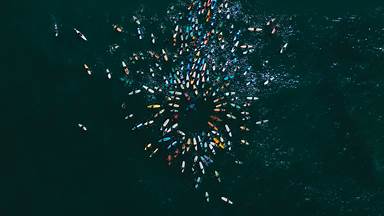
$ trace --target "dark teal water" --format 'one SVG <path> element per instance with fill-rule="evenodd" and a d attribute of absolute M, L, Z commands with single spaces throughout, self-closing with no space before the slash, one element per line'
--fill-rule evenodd
<path fill-rule="evenodd" d="M 255 136 L 254 145 L 244 157 L 245 166 L 228 168 L 224 177 L 227 182 L 223 187 L 233 195 L 236 205 L 229 207 L 220 202 L 206 204 L 199 193 L 195 192 L 190 181 L 167 167 L 161 160 L 146 160 L 142 148 L 142 137 L 151 135 L 145 132 L 131 135 L 129 125 L 123 120 L 120 105 L 126 90 L 117 80 L 108 82 L 103 76 L 86 77 L 80 69 L 84 61 L 106 61 L 105 47 L 115 39 L 108 30 L 112 23 L 127 18 L 142 5 L 150 13 L 162 13 L 172 1 L 148 1 L 81 1 L 17 2 L 5 4 L 2 60 L 4 60 L 2 83 L 4 119 L 1 159 L 0 215 L 197 215 L 384 215 L 384 206 L 383 86 L 384 46 L 384 11 L 380 2 L 325 1 L 314 3 L 299 1 L 248 1 L 243 4 L 251 6 L 248 12 L 291 16 L 295 32 L 287 51 L 289 57 L 271 56 L 278 72 L 286 75 L 265 93 L 256 111 L 270 120 L 268 127 L 254 129 Z M 73 38 L 73 26 L 78 26 L 93 39 L 85 47 Z M 61 26 L 60 40 L 56 40 L 52 35 L 52 16 Z M 75 126 L 79 122 L 85 122 L 89 129 L 86 136 Z"/>

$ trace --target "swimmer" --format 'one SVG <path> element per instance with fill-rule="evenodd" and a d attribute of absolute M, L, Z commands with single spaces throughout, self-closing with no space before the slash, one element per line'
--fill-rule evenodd
<path fill-rule="evenodd" d="M 112 26 L 115 31 L 115 32 L 122 33 L 123 32 L 123 28 L 120 26 L 116 24 L 113 24 Z"/>

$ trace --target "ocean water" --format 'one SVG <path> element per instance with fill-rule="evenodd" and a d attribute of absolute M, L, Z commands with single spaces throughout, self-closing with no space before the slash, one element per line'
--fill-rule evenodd
<path fill-rule="evenodd" d="M 384 5 L 378 1 L 363 2 L 333 1 L 312 2 L 296 1 L 243 1 L 246 14 L 284 18 L 284 25 L 293 27 L 286 33 L 289 44 L 285 55 L 269 53 L 252 58 L 252 64 L 278 79 L 260 93 L 260 103 L 254 107 L 254 113 L 269 120 L 268 126 L 252 128 L 254 135 L 252 145 L 243 157 L 244 165 L 223 169 L 224 189 L 232 195 L 235 205 L 229 206 L 219 201 L 207 204 L 188 179 L 171 169 L 161 160 L 147 160 L 142 148 L 143 138 L 152 135 L 148 132 L 130 133 L 130 127 L 122 117 L 121 103 L 128 90 L 117 80 L 107 80 L 103 75 L 85 76 L 81 66 L 84 62 L 93 61 L 102 64 L 108 62 L 106 47 L 116 39 L 110 29 L 111 23 L 127 21 L 138 8 L 144 8 L 146 16 L 164 13 L 167 7 L 175 2 L 171 0 L 147 1 L 47 1 L 6 3 L 4 15 L 3 75 L 5 119 L 1 159 L 0 215 L 197 215 L 384 215 L 384 166 L 383 127 Z M 72 31 L 73 26 L 80 28 L 91 40 L 86 44 L 79 43 Z M 56 21 L 61 29 L 59 38 L 53 38 L 52 26 Z M 79 122 L 85 123 L 89 130 L 85 136 L 77 126 Z M 267 69 L 260 66 L 267 57 L 271 63 Z M 126 41 L 128 45 L 137 46 L 134 41 Z"/>

